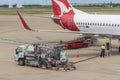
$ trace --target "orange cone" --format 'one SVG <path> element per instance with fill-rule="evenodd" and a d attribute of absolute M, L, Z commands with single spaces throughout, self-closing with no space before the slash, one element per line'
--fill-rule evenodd
<path fill-rule="evenodd" d="M 78 54 L 77 53 L 76 58 L 80 58 L 80 54 Z"/>

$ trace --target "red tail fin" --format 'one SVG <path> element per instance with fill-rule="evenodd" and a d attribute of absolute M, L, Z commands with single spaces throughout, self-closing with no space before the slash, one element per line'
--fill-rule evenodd
<path fill-rule="evenodd" d="M 72 6 L 69 2 L 68 0 L 52 0 L 52 4 L 53 8 L 54 16 L 61 16 L 66 13 L 70 14 L 74 14 L 74 12 Z"/>
<path fill-rule="evenodd" d="M 17 13 L 25 29 L 32 31 L 30 30 L 32 30 L 27 24 L 21 15 L 19 11 L 17 11 Z"/>

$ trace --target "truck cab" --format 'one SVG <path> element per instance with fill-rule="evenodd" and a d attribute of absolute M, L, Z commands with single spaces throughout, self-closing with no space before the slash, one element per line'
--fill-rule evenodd
<path fill-rule="evenodd" d="M 24 45 L 17 47 L 15 50 L 15 57 L 14 55 L 15 61 L 18 61 L 18 64 L 23 65 L 24 65 L 24 57 L 25 49 L 26 45 Z"/>
<path fill-rule="evenodd" d="M 15 56 L 15 60 L 18 61 L 20 57 L 21 58 L 24 58 L 25 46 L 23 45 L 24 46 L 20 46 L 16 48 L 15 52 L 16 52 Z"/>

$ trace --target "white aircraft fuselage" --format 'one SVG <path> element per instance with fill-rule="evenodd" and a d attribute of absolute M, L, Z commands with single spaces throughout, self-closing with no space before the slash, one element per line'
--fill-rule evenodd
<path fill-rule="evenodd" d="M 95 33 L 99 32 L 97 33 L 106 33 L 111 34 L 109 33 L 113 34 L 112 33 L 116 34 L 120 34 L 120 15 L 94 15 L 91 14 L 87 15 L 74 15 L 74 20 L 76 25 L 80 31 L 88 32 L 92 33 L 94 31 Z"/>

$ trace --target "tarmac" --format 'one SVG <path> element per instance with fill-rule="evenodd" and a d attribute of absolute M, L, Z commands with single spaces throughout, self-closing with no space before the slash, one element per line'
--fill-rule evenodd
<path fill-rule="evenodd" d="M 60 33 L 40 32 L 33 32 L 25 30 L 19 20 L 17 15 L 0 15 L 0 59 L 0 80 L 120 80 L 120 53 L 118 53 L 118 49 L 117 48 L 113 48 L 112 54 L 111 56 L 107 56 L 104 58 L 97 57 L 92 59 L 75 64 L 75 65 L 77 68 L 77 70 L 73 71 L 66 71 L 68 72 L 62 71 L 58 71 L 52 70 L 54 71 L 42 69 L 36 67 L 24 66 L 19 66 L 14 60 L 15 48 L 18 46 L 24 44 L 15 42 L 2 40 L 2 38 L 13 40 L 20 42 L 37 43 L 56 43 L 60 41 L 61 40 L 65 41 L 74 39 L 77 37 L 79 37 L 79 34 L 65 33 Z M 69 57 L 69 61 L 75 62 L 78 61 L 88 59 L 88 58 L 96 56 L 100 54 L 100 50 L 99 46 L 98 46 L 94 45 L 96 46 L 91 46 L 87 48 L 83 48 L 77 49 L 67 50 L 67 55 L 71 56 L 73 57 Z M 62 29 L 61 27 L 53 23 L 53 21 L 49 19 L 46 19 L 34 16 L 27 15 L 23 15 L 29 26 L 34 29 L 52 29 L 57 30 Z M 113 45 L 117 47 L 119 45 L 117 40 L 112 40 Z M 104 39 L 98 39 L 98 41 L 96 44 L 100 45 L 100 44 L 104 43 Z M 79 56 L 81 57 L 76 57 L 77 54 L 81 55 Z"/>

